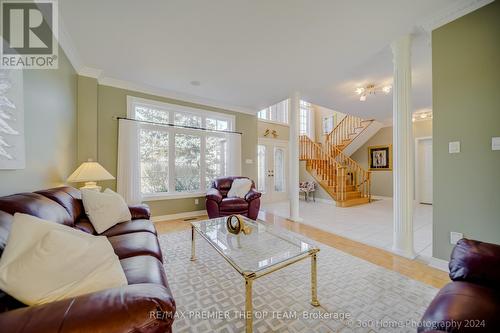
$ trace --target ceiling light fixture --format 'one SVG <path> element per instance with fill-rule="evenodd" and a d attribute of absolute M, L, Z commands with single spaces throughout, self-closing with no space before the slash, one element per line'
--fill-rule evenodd
<path fill-rule="evenodd" d="M 355 89 L 356 94 L 360 96 L 359 100 L 363 102 L 366 101 L 368 95 L 374 95 L 378 92 L 381 92 L 387 95 L 391 92 L 393 86 L 389 85 L 381 86 L 375 86 L 374 84 L 370 84 L 365 87 L 359 87 Z"/>

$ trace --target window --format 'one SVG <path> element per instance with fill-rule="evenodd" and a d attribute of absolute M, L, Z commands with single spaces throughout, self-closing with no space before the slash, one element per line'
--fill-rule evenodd
<path fill-rule="evenodd" d="M 195 129 L 200 127 L 215 130 L 231 131 L 234 127 L 234 117 L 228 115 L 136 98 L 129 96 L 129 117 L 154 123 L 140 123 L 138 133 L 139 143 L 141 192 L 144 198 L 182 194 L 202 194 L 215 178 L 226 175 L 231 169 L 236 175 L 240 158 L 228 158 L 231 150 L 239 149 L 239 135 L 235 134 Z M 187 128 L 161 125 L 161 123 L 193 127 Z M 239 156 L 236 152 L 230 156 Z"/>
<path fill-rule="evenodd" d="M 332 132 L 334 128 L 334 116 L 330 116 L 328 117 L 324 117 L 323 120 L 322 124 L 323 130 L 323 134 L 326 135 Z"/>
<path fill-rule="evenodd" d="M 311 120 L 310 122 L 311 116 L 311 104 L 302 100 L 300 102 L 299 129 L 300 136 L 301 135 L 306 135 L 311 136 Z"/>
<path fill-rule="evenodd" d="M 289 100 L 287 99 L 283 101 L 269 107 L 258 112 L 257 116 L 260 119 L 287 124 L 289 123 L 288 118 L 288 106 Z"/>

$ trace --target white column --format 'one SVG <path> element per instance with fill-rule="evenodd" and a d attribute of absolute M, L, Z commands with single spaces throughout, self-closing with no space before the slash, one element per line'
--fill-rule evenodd
<path fill-rule="evenodd" d="M 290 220 L 297 222 L 301 220 L 299 216 L 299 142 L 299 125 L 300 103 L 300 94 L 297 92 L 293 92 L 290 97 L 289 108 L 289 178 L 288 190 L 290 198 L 290 212 L 289 216 Z"/>
<path fill-rule="evenodd" d="M 393 251 L 400 255 L 410 258 L 414 258 L 415 256 L 413 245 L 413 189 L 414 185 L 413 172 L 413 146 L 411 103 L 411 36 L 407 35 L 391 43 L 393 56 L 394 70 L 393 97 L 393 166 L 394 192 L 393 203 L 394 207 L 393 228 Z"/>

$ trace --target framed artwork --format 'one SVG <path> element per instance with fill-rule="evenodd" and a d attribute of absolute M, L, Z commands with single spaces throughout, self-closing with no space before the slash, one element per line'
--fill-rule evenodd
<path fill-rule="evenodd" d="M 23 71 L 19 70 L 12 70 L 0 69 L 0 170 L 25 169 L 25 163 L 24 118 L 23 99 Z"/>
<path fill-rule="evenodd" d="M 377 171 L 381 170 L 384 171 L 388 171 L 392 170 L 392 145 L 382 145 L 380 146 L 372 146 L 368 147 L 368 151 L 369 159 L 368 157 L 369 165 L 369 171 Z"/>

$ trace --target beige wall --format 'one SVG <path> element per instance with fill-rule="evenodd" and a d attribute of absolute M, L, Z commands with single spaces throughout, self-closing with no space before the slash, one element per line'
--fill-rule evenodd
<path fill-rule="evenodd" d="M 79 153 L 83 159 L 86 152 L 92 153 L 92 147 L 96 139 L 92 136 L 95 130 L 86 128 L 88 124 L 91 128 L 97 122 L 97 159 L 109 172 L 116 176 L 117 164 L 117 155 L 118 121 L 112 117 L 125 117 L 127 113 L 127 95 L 185 106 L 198 108 L 210 111 L 230 114 L 235 116 L 236 124 L 236 131 L 242 132 L 242 174 L 253 179 L 257 178 L 257 162 L 256 158 L 257 134 L 257 116 L 201 105 L 186 102 L 103 85 L 98 85 L 96 80 L 89 78 L 79 78 L 86 85 L 80 91 L 87 96 L 93 96 L 93 91 L 97 89 L 97 101 L 90 98 L 81 101 L 80 107 L 94 114 L 93 107 L 97 107 L 97 121 L 88 119 L 79 131 L 89 133 L 90 137 L 86 137 L 79 141 Z M 167 215 L 205 209 L 204 197 L 199 197 L 199 204 L 194 203 L 195 198 L 173 199 L 147 202 L 151 208 L 153 215 Z M 101 182 L 103 187 L 109 187 L 115 189 L 116 181 Z M 246 159 L 250 159 L 254 162 L 250 164 L 244 163 Z"/>
<path fill-rule="evenodd" d="M 50 69 L 42 70 L 23 70 L 24 116 L 26 155 L 26 168 L 21 170 L 0 170 L 0 195 L 4 195 L 26 191 L 33 191 L 61 185 L 77 166 L 77 157 L 76 153 L 77 141 L 77 75 L 62 49 L 59 49 L 59 68 L 55 70 Z"/>
<path fill-rule="evenodd" d="M 325 135 L 323 133 L 323 118 L 328 117 L 334 115 L 336 116 L 336 123 L 334 126 L 340 122 L 346 115 L 344 114 L 330 109 L 315 105 L 313 105 L 313 109 L 314 131 L 314 140 L 317 142 L 323 143 L 325 139 Z"/>
<path fill-rule="evenodd" d="M 387 145 L 394 143 L 392 134 L 393 128 L 391 125 L 390 127 L 385 127 L 381 129 L 360 148 L 350 157 L 360 164 L 363 168 L 368 169 L 368 146 Z M 372 171 L 371 175 L 372 183 L 372 194 L 374 195 L 392 197 L 393 195 L 393 176 L 392 171 Z M 417 121 L 413 123 L 413 130 L 414 138 L 427 137 L 432 137 L 432 120 L 428 120 L 424 121 Z"/>
<path fill-rule="evenodd" d="M 500 244 L 500 151 L 491 151 L 491 137 L 500 136 L 500 96 L 498 89 L 500 74 L 500 2 L 496 1 L 436 30 L 432 33 L 433 67 L 433 112 L 434 120 L 433 137 L 434 181 L 433 238 L 433 256 L 448 260 L 453 246 L 449 241 L 450 231 L 462 232 L 465 237 Z M 461 152 L 457 154 L 448 154 L 448 145 L 449 141 L 461 141 Z"/>
<path fill-rule="evenodd" d="M 388 145 L 392 145 L 392 127 L 382 127 L 379 131 L 354 153 L 351 157 L 354 160 L 368 171 L 368 146 Z M 393 193 L 393 180 L 392 171 L 385 171 L 380 170 L 371 172 L 371 195 L 392 197 Z"/>
<path fill-rule="evenodd" d="M 261 138 L 265 138 L 283 140 L 289 140 L 289 126 L 272 123 L 259 120 L 257 121 L 257 125 L 258 137 Z M 271 134 L 266 137 L 264 135 L 268 128 L 271 132 L 275 130 L 278 136 L 275 139 Z"/>

